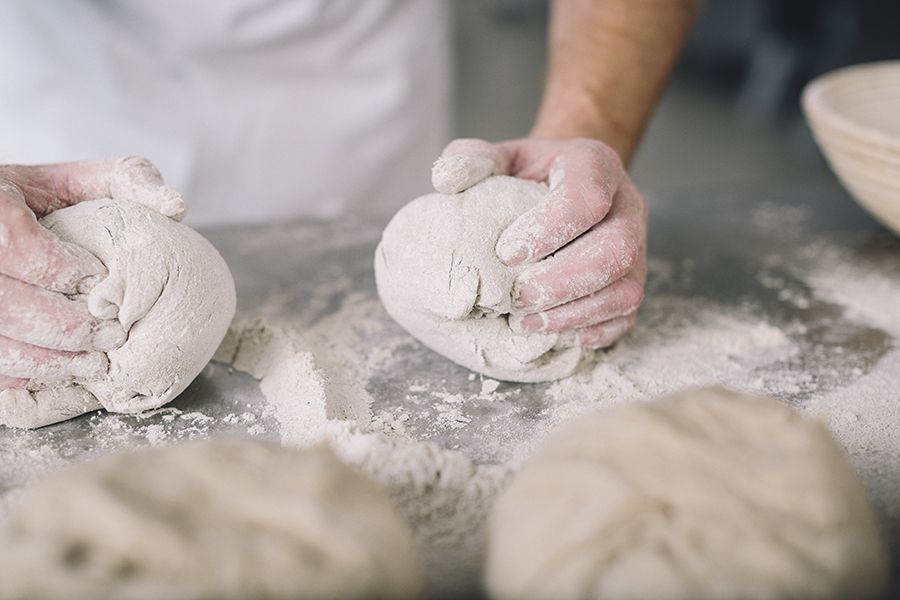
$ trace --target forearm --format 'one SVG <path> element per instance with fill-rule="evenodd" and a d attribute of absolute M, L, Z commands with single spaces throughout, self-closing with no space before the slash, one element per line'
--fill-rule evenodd
<path fill-rule="evenodd" d="M 695 11 L 697 0 L 556 0 L 553 4 L 549 36 L 549 65 L 543 101 L 531 135 L 541 137 L 588 137 L 601 140 L 615 149 L 626 164 L 630 161 L 677 58 Z"/>

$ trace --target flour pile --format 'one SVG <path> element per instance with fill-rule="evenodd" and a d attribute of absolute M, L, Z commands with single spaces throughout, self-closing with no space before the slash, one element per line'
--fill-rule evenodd
<path fill-rule="evenodd" d="M 415 526 L 414 531 L 419 547 L 427 550 L 423 555 L 432 588 L 463 594 L 472 594 L 478 591 L 478 580 L 459 577 L 459 571 L 478 572 L 483 561 L 482 532 L 488 510 L 508 477 L 509 469 L 503 466 L 477 465 L 464 453 L 445 450 L 434 444 L 422 443 L 397 433 L 376 430 L 385 422 L 372 418 L 370 406 L 361 400 L 369 395 L 340 385 L 341 370 L 323 368 L 317 365 L 318 356 L 328 356 L 327 341 L 316 337 L 316 327 L 301 333 L 259 321 L 234 325 L 214 358 L 260 378 L 260 388 L 268 403 L 266 411 L 276 417 L 282 443 L 291 446 L 304 447 L 327 442 L 342 459 L 366 475 L 386 486 L 400 511 Z"/>

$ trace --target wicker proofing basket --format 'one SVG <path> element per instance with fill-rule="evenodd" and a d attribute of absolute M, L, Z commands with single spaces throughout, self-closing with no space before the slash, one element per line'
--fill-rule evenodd
<path fill-rule="evenodd" d="M 837 70 L 816 78 L 806 86 L 802 99 L 803 110 L 817 142 L 834 172 L 851 195 L 867 210 L 886 226 L 900 236 L 900 60 L 858 65 Z"/>

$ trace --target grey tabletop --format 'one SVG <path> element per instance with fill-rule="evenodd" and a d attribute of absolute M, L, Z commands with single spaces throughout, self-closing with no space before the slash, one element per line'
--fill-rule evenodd
<path fill-rule="evenodd" d="M 900 404 L 900 295 L 892 308 L 885 298 L 900 288 L 900 241 L 857 207 L 835 183 L 792 188 L 694 189 L 651 195 L 648 291 L 637 329 L 613 349 L 599 357 L 598 367 L 565 382 L 526 385 L 486 382 L 428 350 L 392 323 L 377 302 L 371 263 L 384 221 L 300 222 L 270 226 L 217 229 L 204 232 L 223 254 L 235 275 L 240 315 L 289 320 L 295 325 L 333 333 L 333 344 L 353 343 L 335 355 L 367 365 L 361 383 L 372 398 L 374 417 L 414 438 L 464 452 L 477 463 L 498 464 L 515 457 L 544 426 L 588 405 L 607 405 L 711 381 L 775 395 L 794 405 L 830 419 L 875 503 L 895 555 L 900 551 L 900 449 L 892 404 Z M 11 497 L 46 469 L 102 451 L 224 432 L 247 433 L 276 440 L 283 434 L 252 377 L 212 363 L 170 407 L 142 416 L 92 414 L 36 431 L 0 430 L 0 497 Z M 854 398 L 853 408 L 837 410 L 843 398 Z"/>

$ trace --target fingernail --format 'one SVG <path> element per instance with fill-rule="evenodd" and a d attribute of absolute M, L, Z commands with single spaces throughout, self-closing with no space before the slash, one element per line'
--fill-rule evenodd
<path fill-rule="evenodd" d="M 164 215 L 176 221 L 181 221 L 187 211 L 187 204 L 179 192 L 167 186 L 164 185 L 159 187 L 154 194 L 155 208 Z"/>
<path fill-rule="evenodd" d="M 119 322 L 115 320 L 104 320 L 99 321 L 93 335 L 93 347 L 97 350 L 104 352 L 108 352 L 117 349 L 124 343 L 127 338 L 127 334 Z"/>
<path fill-rule="evenodd" d="M 432 166 L 432 184 L 436 191 L 445 194 L 454 194 L 459 193 L 481 181 L 493 173 L 494 165 L 491 160 L 481 156 L 474 156 L 466 154 L 457 154 L 438 158 Z"/>
<path fill-rule="evenodd" d="M 107 356 L 101 352 L 90 352 L 81 354 L 73 358 L 70 366 L 72 375 L 77 378 L 86 379 L 91 379 L 100 377 L 106 374 L 108 370 L 109 364 Z"/>

